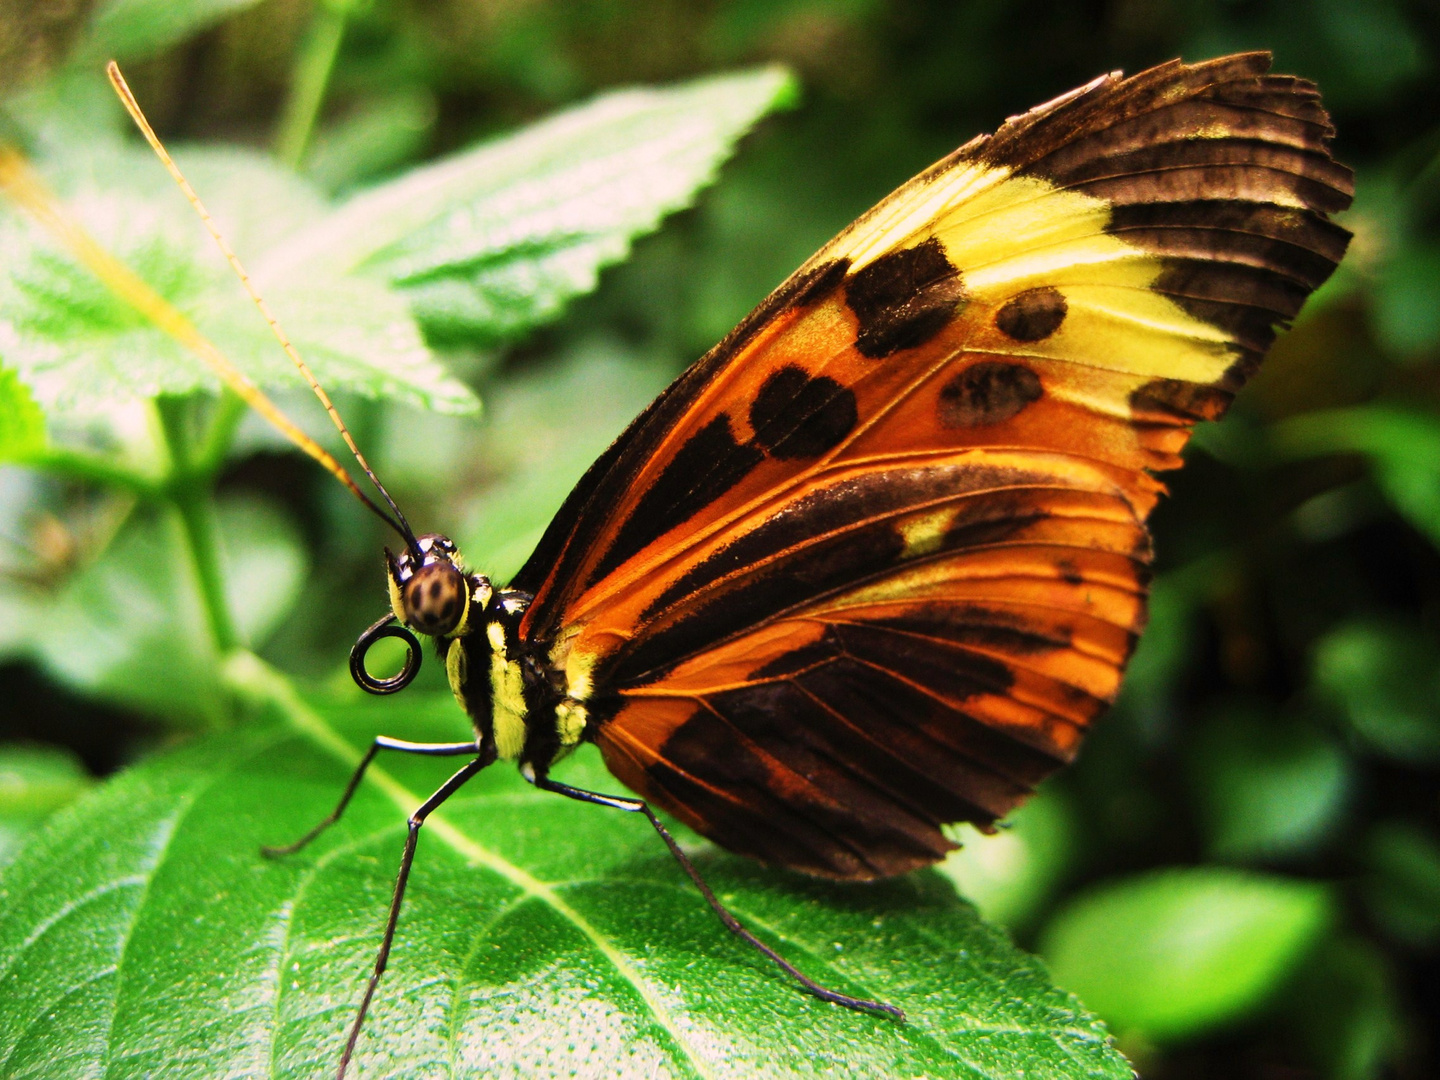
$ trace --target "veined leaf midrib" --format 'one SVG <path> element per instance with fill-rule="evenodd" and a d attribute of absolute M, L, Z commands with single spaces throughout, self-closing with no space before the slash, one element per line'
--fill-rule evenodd
<path fill-rule="evenodd" d="M 579 930 L 625 981 L 629 983 L 697 1075 L 708 1080 L 717 1080 L 705 1061 L 695 1053 L 669 1009 L 656 998 L 638 972 L 612 942 L 544 882 L 467 836 L 438 812 L 426 820 L 425 829 L 470 862 L 490 869 L 520 889 L 525 895 L 545 903 Z M 353 769 L 359 762 L 361 755 L 295 693 L 288 683 L 280 683 L 277 700 L 290 727 L 325 753 Z M 373 764 L 368 768 L 365 782 L 378 790 L 407 816 L 425 797 L 407 788 L 382 767 Z"/>
<path fill-rule="evenodd" d="M 547 257 L 579 245 L 606 239 L 605 234 L 593 230 L 585 231 L 568 230 L 554 232 L 540 237 L 526 238 L 498 247 L 491 248 L 464 257 L 434 261 L 411 269 L 392 273 L 391 281 L 398 286 L 411 288 L 457 277 L 474 277 L 484 272 L 504 269 L 518 260 L 528 260 L 538 263 Z"/>
<path fill-rule="evenodd" d="M 63 1004 L 92 985 L 107 978 L 118 977 L 118 968 L 112 964 L 93 972 L 67 989 L 65 993 L 50 1002 L 51 1009 Z M 45 1018 L 46 1013 L 42 1012 L 31 1018 L 17 1034 L 16 1040 L 0 1064 L 0 1069 L 8 1080 L 13 1077 L 27 1075 L 10 1071 L 8 1067 L 15 1049 L 24 1043 L 26 1037 L 40 1020 Z M 67 1055 L 71 1058 L 91 1059 L 91 1055 L 83 1049 L 74 1049 Z"/>
<path fill-rule="evenodd" d="M 463 993 L 464 978 L 462 973 L 452 982 L 449 1034 L 450 1066 L 452 1075 L 459 1075 L 459 1063 L 456 1055 L 460 1048 L 460 1037 L 468 1007 L 468 1002 Z M 501 904 L 481 926 L 477 928 L 463 962 L 457 969 L 461 973 L 468 971 L 490 934 L 521 905 L 525 902 L 525 897 L 515 897 Z"/>

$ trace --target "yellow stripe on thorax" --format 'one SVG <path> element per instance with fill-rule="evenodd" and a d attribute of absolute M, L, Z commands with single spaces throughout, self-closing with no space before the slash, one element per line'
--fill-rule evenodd
<path fill-rule="evenodd" d="M 387 573 L 386 578 L 390 605 L 397 621 L 402 625 L 406 625 L 406 615 L 401 590 L 392 574 Z"/>
<path fill-rule="evenodd" d="M 526 734 L 526 707 L 523 689 L 523 676 L 519 663 L 508 659 L 506 653 L 505 627 L 497 622 L 491 622 L 487 627 L 487 637 L 491 647 L 492 724 L 499 758 L 503 760 L 517 760 L 523 750 Z"/>
<path fill-rule="evenodd" d="M 446 662 L 447 677 L 454 696 L 461 709 L 468 712 L 465 690 L 467 675 L 467 662 L 463 643 L 457 640 L 450 640 L 447 645 Z"/>

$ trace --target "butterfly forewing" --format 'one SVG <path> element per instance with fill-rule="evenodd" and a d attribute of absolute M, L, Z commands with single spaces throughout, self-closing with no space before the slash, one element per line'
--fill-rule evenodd
<path fill-rule="evenodd" d="M 1075 752 L 1088 723 L 1113 697 L 1143 618 L 1149 541 L 1144 522 L 1162 488 L 1149 472 L 1174 467 L 1194 422 L 1220 416 L 1275 334 L 1342 256 L 1349 235 L 1326 216 L 1350 201 L 1350 173 L 1328 157 L 1329 123 L 1309 83 L 1264 74 L 1269 58 L 1254 53 L 1192 66 L 1170 63 L 1127 80 L 1111 75 L 1013 120 L 912 180 L 830 243 L 641 416 L 581 482 L 514 585 L 536 595 L 522 628 L 587 703 L 596 740 L 619 778 L 727 847 L 811 872 L 851 878 L 895 874 L 944 855 L 944 821 L 994 822 Z"/>

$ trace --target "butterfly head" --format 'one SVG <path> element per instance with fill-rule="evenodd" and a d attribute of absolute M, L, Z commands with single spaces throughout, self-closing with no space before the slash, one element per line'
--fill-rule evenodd
<path fill-rule="evenodd" d="M 437 637 L 454 635 L 466 626 L 472 601 L 479 600 L 482 606 L 488 600 L 489 584 L 479 575 L 467 575 L 459 564 L 459 553 L 452 540 L 437 534 L 419 536 L 414 549 L 405 549 L 398 556 L 386 550 L 388 582 L 392 608 L 397 619 L 420 633 Z M 475 596 L 476 590 L 484 590 L 485 596 Z"/>

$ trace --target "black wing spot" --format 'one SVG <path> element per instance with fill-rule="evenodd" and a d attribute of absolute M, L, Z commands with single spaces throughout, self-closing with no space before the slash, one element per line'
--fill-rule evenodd
<path fill-rule="evenodd" d="M 1007 301 L 996 314 L 995 324 L 1005 334 L 1015 341 L 1034 342 L 1048 338 L 1060 328 L 1067 314 L 1068 306 L 1063 294 L 1057 288 L 1046 286 L 1023 291 Z"/>
<path fill-rule="evenodd" d="M 858 418 L 857 406 L 854 394 L 834 379 L 824 376 L 811 376 L 804 369 L 793 365 L 780 368 L 767 377 L 749 410 L 749 417 L 754 433 L 754 441 L 774 457 L 784 459 L 816 457 L 838 445 L 854 428 Z"/>
<path fill-rule="evenodd" d="M 1043 395 L 1043 387 L 1036 373 L 1024 365 L 986 361 L 972 364 L 950 379 L 939 392 L 939 420 L 945 427 L 971 427 L 995 424 L 1011 419 Z"/>
<path fill-rule="evenodd" d="M 890 252 L 853 274 L 847 282 L 847 303 L 860 321 L 855 348 L 865 356 L 877 360 L 898 351 L 923 345 L 941 332 L 967 298 L 960 271 L 947 260 L 941 241 L 932 236 L 914 247 Z"/>

